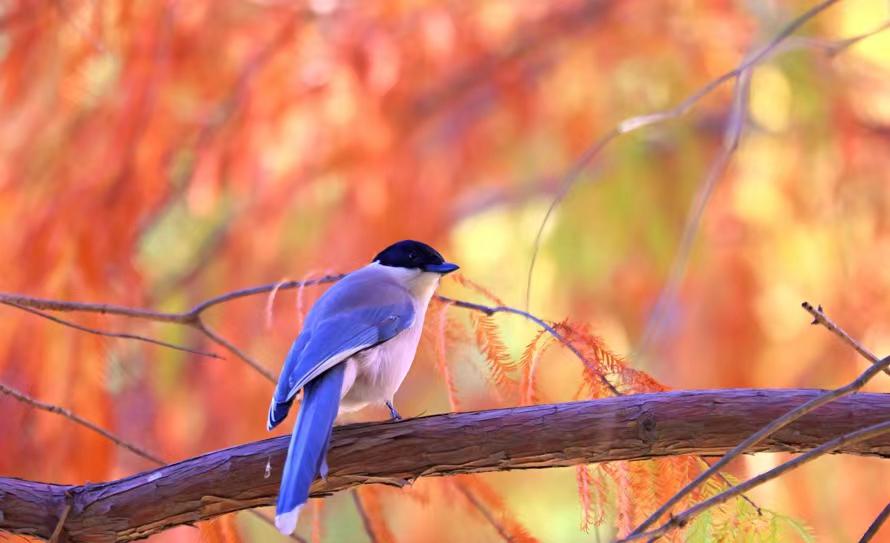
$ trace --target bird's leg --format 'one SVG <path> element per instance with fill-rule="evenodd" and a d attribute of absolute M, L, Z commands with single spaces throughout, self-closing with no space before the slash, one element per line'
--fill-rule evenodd
<path fill-rule="evenodd" d="M 402 419 L 402 418 L 396 410 L 393 405 L 391 401 L 387 400 L 385 403 L 389 410 L 390 410 L 391 418 L 390 420 L 395 421 L 403 420 Z"/>

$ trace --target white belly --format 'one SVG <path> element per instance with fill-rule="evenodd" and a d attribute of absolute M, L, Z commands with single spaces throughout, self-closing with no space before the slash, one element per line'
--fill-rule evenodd
<path fill-rule="evenodd" d="M 346 361 L 346 373 L 342 389 L 340 411 L 345 412 L 358 410 L 370 404 L 382 404 L 387 401 L 392 402 L 394 396 L 407 374 L 414 359 L 423 326 L 424 315 L 422 313 L 416 317 L 415 323 L 392 339 L 376 347 L 358 353 Z"/>
<path fill-rule="evenodd" d="M 370 404 L 382 404 L 387 401 L 392 402 L 394 396 L 407 374 L 414 359 L 423 327 L 425 315 L 429 302 L 439 282 L 440 276 L 437 274 L 393 268 L 389 273 L 406 275 L 399 279 L 411 292 L 414 297 L 415 320 L 413 324 L 392 339 L 376 347 L 360 352 L 346 360 L 346 369 L 341 394 L 340 412 L 356 411 Z"/>

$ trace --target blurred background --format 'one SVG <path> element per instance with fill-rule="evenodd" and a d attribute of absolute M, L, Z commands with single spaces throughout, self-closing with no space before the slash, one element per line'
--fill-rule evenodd
<path fill-rule="evenodd" d="M 200 0 L 180 1 L 6 0 L 0 11 L 0 290 L 61 300 L 92 301 L 178 312 L 231 289 L 352 270 L 398 238 L 424 239 L 462 267 L 464 281 L 446 280 L 442 293 L 470 301 L 491 302 L 469 279 L 510 305 L 525 308 L 528 273 L 542 219 L 581 154 L 625 118 L 668 109 L 731 68 L 814 3 L 794 1 L 512 1 Z M 880 356 L 890 351 L 890 32 L 875 35 L 839 52 L 836 41 L 873 30 L 890 18 L 885 0 L 843 0 L 816 17 L 752 74 L 741 142 L 712 190 L 690 244 L 680 243 L 694 200 L 721 148 L 732 97 L 731 81 L 706 97 L 684 116 L 618 137 L 575 180 L 543 229 L 527 307 L 542 318 L 585 326 L 631 366 L 669 388 L 836 387 L 850 380 L 865 364 L 800 310 L 801 300 L 822 304 L 829 315 Z M 170 461 L 266 437 L 265 418 L 272 384 L 237 358 L 188 327 L 93 314 L 64 315 L 86 326 L 153 337 L 226 356 L 217 360 L 133 341 L 91 335 L 0 305 L 0 382 L 62 406 Z M 500 541 L 505 530 L 517 540 L 598 542 L 641 519 L 698 465 L 642 463 L 601 468 L 557 469 L 419 481 L 409 490 L 367 487 L 356 496 L 372 520 L 370 535 L 349 492 L 315 502 L 301 520 L 299 535 L 315 541 Z M 403 417 L 531 402 L 511 392 L 536 328 L 509 314 L 481 324 L 461 309 L 432 305 L 417 360 L 396 400 Z M 889 466 L 874 458 L 826 457 L 749 494 L 768 514 L 753 539 L 855 541 L 887 501 Z M 68 421 L 0 395 L 0 475 L 63 483 L 109 480 L 152 467 L 151 463 Z M 276 375 L 303 314 L 324 286 L 236 300 L 207 311 L 208 324 Z M 567 401 L 599 394 L 583 388 L 582 366 L 563 349 L 552 346 L 539 356 L 535 402 Z M 240 515 L 156 535 L 151 541 L 274 541 L 281 537 L 254 516 Z M 676 539 L 718 540 L 749 522 L 730 505 Z M 786 455 L 764 453 L 734 463 L 732 474 L 746 478 L 778 464 Z M 490 344 L 496 336 L 503 342 L 506 387 L 494 383 Z M 367 409 L 348 421 L 383 419 L 385 410 Z M 890 390 L 887 376 L 878 376 L 870 390 Z M 476 492 L 488 516 L 458 489 Z"/>

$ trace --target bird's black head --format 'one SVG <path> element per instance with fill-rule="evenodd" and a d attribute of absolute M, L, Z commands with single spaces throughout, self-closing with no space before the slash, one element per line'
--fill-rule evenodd
<path fill-rule="evenodd" d="M 423 271 L 446 274 L 458 269 L 457 265 L 446 262 L 440 253 L 428 245 L 421 242 L 410 240 L 403 240 L 391 245 L 374 257 L 373 261 L 378 262 L 382 265 L 386 266 L 413 269 L 419 269 Z"/>

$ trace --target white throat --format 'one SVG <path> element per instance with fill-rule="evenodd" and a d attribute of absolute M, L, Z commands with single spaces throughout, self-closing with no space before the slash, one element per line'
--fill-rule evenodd
<path fill-rule="evenodd" d="M 419 269 L 413 269 L 394 267 L 381 265 L 377 262 L 374 262 L 368 266 L 374 266 L 379 270 L 389 275 L 410 292 L 420 306 L 425 308 L 439 284 L 441 274 L 432 272 L 425 272 Z"/>

